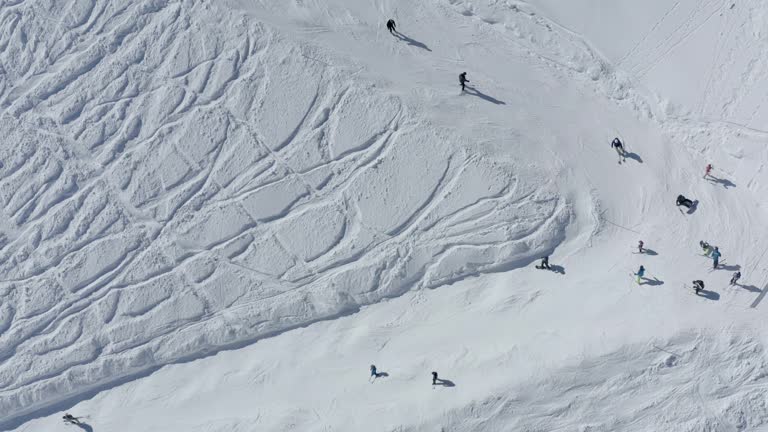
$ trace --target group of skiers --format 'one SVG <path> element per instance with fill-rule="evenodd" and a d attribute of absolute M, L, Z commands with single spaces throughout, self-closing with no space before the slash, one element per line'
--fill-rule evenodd
<path fill-rule="evenodd" d="M 703 240 L 699 243 L 703 250 L 704 255 L 713 259 L 713 269 L 717 269 L 721 255 L 718 246 L 713 247 Z M 611 148 L 615 149 L 619 157 L 619 164 L 625 159 L 627 154 L 624 145 L 620 139 L 616 136 L 611 143 Z M 677 196 L 676 206 L 683 206 L 690 209 L 695 203 L 681 194 Z M 64 423 L 77 424 L 81 424 L 80 419 L 68 413 L 63 416 Z M 646 270 L 644 266 L 640 265 L 639 269 L 634 275 L 638 284 L 644 279 Z M 370 376 L 372 380 L 387 375 L 378 372 L 376 365 L 370 365 Z M 462 91 L 465 91 L 466 83 L 470 82 L 467 78 L 467 73 L 463 72 L 459 74 L 459 82 Z M 393 19 L 389 19 L 386 23 L 386 27 L 391 34 L 397 35 L 396 24 Z M 703 290 L 705 285 L 702 280 L 694 280 L 692 284 L 697 295 Z M 548 256 L 543 256 L 541 259 L 540 265 L 536 268 L 551 270 Z M 731 276 L 730 285 L 736 285 L 742 274 L 738 271 Z M 711 172 L 713 168 L 712 164 L 707 164 L 703 178 L 711 177 Z M 440 380 L 436 371 L 431 372 L 432 380 L 432 385 L 436 385 Z M 644 243 L 641 239 L 638 243 L 638 253 L 645 253 Z"/>
<path fill-rule="evenodd" d="M 698 295 L 700 291 L 704 290 L 704 282 L 701 280 L 693 280 L 692 283 L 696 294 Z M 736 271 L 732 276 L 730 283 L 731 286 L 739 284 L 738 283 L 739 278 L 740 280 L 741 274 L 739 271 Z"/>
<path fill-rule="evenodd" d="M 698 295 L 700 291 L 704 290 L 704 282 L 701 280 L 695 280 L 692 282 L 696 294 Z M 741 275 L 740 271 L 736 271 L 732 276 L 729 285 L 733 286 L 738 284 L 738 280 L 740 279 Z"/>
<path fill-rule="evenodd" d="M 387 28 L 390 33 L 397 36 L 398 32 L 396 29 L 396 24 L 393 19 L 389 19 L 386 23 Z M 462 92 L 465 91 L 466 83 L 471 82 L 466 78 L 467 72 L 463 72 L 459 74 L 459 81 L 461 88 Z"/>
<path fill-rule="evenodd" d="M 717 269 L 720 262 L 721 253 L 718 246 L 713 246 L 702 240 L 698 243 L 702 249 L 704 256 L 712 258 L 713 262 L 713 269 Z M 636 273 L 633 274 L 636 278 L 637 283 L 640 284 L 645 274 L 645 269 L 643 265 L 641 265 Z M 704 288 L 704 282 L 700 280 L 696 280 L 692 282 L 697 295 Z M 730 285 L 737 285 L 738 281 L 741 277 L 741 271 L 737 271 L 731 276 Z M 644 243 L 641 239 L 638 243 L 638 253 L 644 253 Z"/>
<path fill-rule="evenodd" d="M 712 247 L 704 241 L 699 242 L 704 251 L 705 256 L 713 258 L 713 270 L 718 267 L 721 254 L 718 247 Z M 627 153 L 621 140 L 617 137 L 611 141 L 611 147 L 617 152 L 619 159 L 619 164 L 626 160 Z M 676 198 L 676 205 L 685 207 L 690 209 L 695 206 L 697 202 L 690 199 L 681 194 Z M 634 275 L 639 285 L 645 277 L 646 270 L 642 264 Z M 459 74 L 459 82 L 462 92 L 465 91 L 466 83 L 469 82 L 466 71 Z M 536 266 L 537 269 L 544 269 L 551 270 L 548 255 L 541 258 L 540 265 Z M 692 283 L 697 296 L 704 288 L 704 282 L 700 280 L 696 280 Z M 386 24 L 387 28 L 391 34 L 397 34 L 395 20 L 389 19 Z M 742 274 L 738 271 L 733 274 L 730 284 L 735 286 Z M 713 168 L 712 163 L 706 165 L 704 178 L 711 177 L 711 172 Z M 645 254 L 644 243 L 641 239 L 638 243 L 638 253 Z M 379 377 L 375 366 L 371 364 L 371 375 L 374 379 Z M 432 372 L 432 380 L 433 386 L 438 381 L 437 372 Z"/>
<path fill-rule="evenodd" d="M 620 139 L 616 136 L 611 143 L 611 148 L 615 149 L 619 157 L 619 163 L 625 160 L 627 154 L 624 145 Z M 683 206 L 690 209 L 696 204 L 693 200 L 685 197 L 684 195 L 680 194 L 676 200 L 676 206 Z M 713 168 L 712 164 L 707 164 L 705 169 L 705 173 L 704 178 L 711 176 L 711 172 Z"/>
<path fill-rule="evenodd" d="M 721 254 L 718 247 L 713 247 L 704 241 L 700 241 L 700 245 L 704 251 L 704 255 L 713 258 L 713 269 L 716 269 L 719 265 Z M 611 148 L 614 148 L 620 157 L 620 162 L 626 155 L 623 144 L 617 136 L 611 143 Z M 691 209 L 697 203 L 681 194 L 676 198 L 676 205 L 685 207 Z M 633 274 L 636 278 L 638 285 L 644 277 L 645 272 L 645 268 L 641 265 L 636 273 Z M 697 294 L 704 288 L 704 283 L 700 280 L 695 280 L 693 284 Z M 703 178 L 711 177 L 713 166 L 710 162 L 705 166 L 705 173 Z M 738 271 L 732 275 L 731 285 L 736 285 L 742 274 Z M 644 244 L 641 239 L 638 243 L 638 253 L 644 253 Z"/>
<path fill-rule="evenodd" d="M 713 269 L 716 269 L 718 267 L 720 256 L 721 258 L 721 253 L 718 247 L 716 246 L 713 248 L 711 245 L 704 241 L 700 241 L 699 243 L 702 248 L 704 256 L 713 258 Z"/>

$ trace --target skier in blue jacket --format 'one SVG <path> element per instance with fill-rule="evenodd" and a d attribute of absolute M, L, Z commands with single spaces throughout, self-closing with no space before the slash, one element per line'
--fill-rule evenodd
<path fill-rule="evenodd" d="M 721 254 L 718 247 L 715 247 L 711 254 L 711 256 L 713 259 L 713 269 L 716 269 L 719 263 L 719 259 L 721 256 Z"/>
<path fill-rule="evenodd" d="M 644 276 L 645 270 L 644 266 L 641 265 L 635 276 L 637 276 L 637 283 L 640 284 L 642 279 Z"/>

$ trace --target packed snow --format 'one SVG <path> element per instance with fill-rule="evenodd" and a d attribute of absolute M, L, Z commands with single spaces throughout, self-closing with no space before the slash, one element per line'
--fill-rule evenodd
<path fill-rule="evenodd" d="M 32 431 L 61 429 L 64 411 L 83 417 L 80 429 L 95 431 L 385 430 L 768 431 L 768 331 L 761 316 L 766 288 L 766 186 L 768 86 L 760 79 L 768 68 L 768 5 L 758 0 L 602 1 L 324 0 L 136 0 L 0 0 L 0 357 L 0 430 Z M 700 239 L 718 246 L 724 255 L 717 270 L 701 252 Z M 699 202 L 688 212 L 673 205 L 679 193 Z M 609 146 L 614 136 L 626 143 L 623 160 Z M 553 272 L 533 268 L 543 255 L 549 255 Z M 690 287 L 693 279 L 705 280 L 705 290 L 696 295 Z M 457 75 L 465 70 L 470 81 L 462 93 Z M 633 275 L 641 264 L 648 270 L 640 285 Z M 393 35 L 383 25 L 391 17 L 398 25 Z M 384 375 L 367 380 L 371 363 Z M 734 271 L 744 274 L 738 285 L 728 285 Z M 441 380 L 432 386 L 430 372 L 438 370 Z"/>

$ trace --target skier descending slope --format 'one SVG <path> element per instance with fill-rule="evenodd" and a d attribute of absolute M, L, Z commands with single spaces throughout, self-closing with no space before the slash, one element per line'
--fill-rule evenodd
<path fill-rule="evenodd" d="M 638 243 L 638 253 L 642 254 L 643 252 L 644 254 L 644 243 L 641 239 Z"/>
<path fill-rule="evenodd" d="M 371 365 L 370 368 L 370 374 L 369 381 L 374 381 L 379 376 L 375 365 Z"/>
<path fill-rule="evenodd" d="M 551 268 L 549 264 L 549 261 L 548 256 L 545 256 L 541 258 L 541 262 L 539 266 L 534 266 L 538 269 L 546 269 L 551 270 Z"/>
<path fill-rule="evenodd" d="M 434 371 L 432 373 L 431 371 L 432 377 L 432 384 L 433 386 L 437 384 L 438 378 L 438 373 Z"/>
<path fill-rule="evenodd" d="M 730 285 L 737 285 L 739 280 L 741 276 L 741 273 L 738 271 L 733 274 L 731 279 L 730 281 Z"/>
<path fill-rule="evenodd" d="M 638 270 L 634 275 L 637 277 L 636 280 L 637 283 L 640 284 L 642 279 L 644 276 L 645 270 L 644 266 L 641 265 Z"/>
<path fill-rule="evenodd" d="M 611 144 L 611 148 L 615 149 L 619 157 L 619 161 L 617 162 L 620 164 L 624 161 L 626 160 L 626 154 L 622 143 L 618 137 L 615 137 Z"/>
<path fill-rule="evenodd" d="M 462 92 L 465 91 L 465 83 L 471 82 L 467 79 L 466 78 L 466 72 L 462 72 L 459 76 L 459 79 L 461 87 Z"/>
<path fill-rule="evenodd" d="M 391 34 L 395 34 L 396 32 L 396 25 L 394 20 L 393 19 L 389 19 L 386 24 L 387 29 L 389 30 Z"/>
<path fill-rule="evenodd" d="M 705 169 L 705 175 L 702 177 L 704 178 L 708 178 L 706 177 L 710 176 L 711 171 L 713 168 L 714 167 L 710 164 L 707 164 L 706 168 Z"/>

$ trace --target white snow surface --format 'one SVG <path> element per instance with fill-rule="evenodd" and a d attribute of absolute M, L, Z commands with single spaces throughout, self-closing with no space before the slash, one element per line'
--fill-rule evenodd
<path fill-rule="evenodd" d="M 767 187 L 768 95 L 768 4 L 758 0 L 570 0 L 220 0 L 0 0 L 0 430 L 60 430 L 63 411 L 83 416 L 85 431 L 618 431 L 768 431 L 768 329 L 765 324 Z M 718 271 L 700 254 L 699 239 L 721 247 L 724 261 Z M 680 192 L 700 203 L 687 215 L 672 205 Z M 622 164 L 609 146 L 614 135 L 624 139 L 629 155 Z M 532 264 L 547 253 L 557 272 L 536 271 Z M 684 287 L 694 279 L 704 279 L 707 290 L 698 297 Z M 639 286 L 631 275 L 642 263 L 648 278 Z M 383 23 L 394 17 L 402 34 L 390 35 Z M 370 363 L 388 375 L 366 381 Z M 457 75 L 467 71 L 469 91 L 461 93 Z M 743 272 L 740 286 L 727 285 L 735 270 Z M 444 385 L 430 386 L 432 370 L 439 371 Z M 714 163 L 713 178 L 703 179 L 705 164 Z M 650 252 L 633 253 L 641 238 Z"/>

